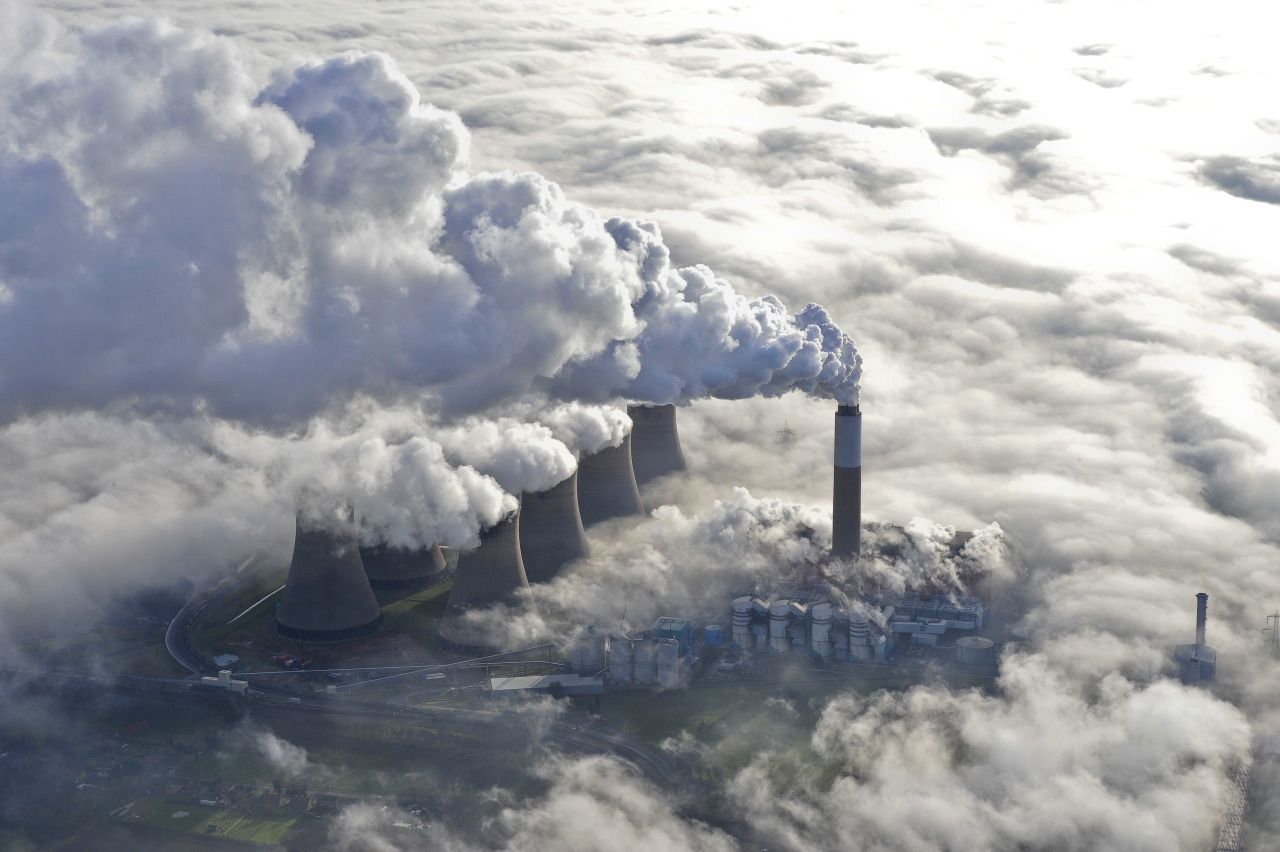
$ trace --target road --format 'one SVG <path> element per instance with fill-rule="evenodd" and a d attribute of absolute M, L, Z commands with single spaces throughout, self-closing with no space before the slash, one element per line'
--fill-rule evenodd
<path fill-rule="evenodd" d="M 234 593 L 243 571 L 253 563 L 255 557 L 250 557 L 240 564 L 232 574 L 210 588 L 197 588 L 188 600 L 171 621 L 166 631 L 165 640 L 166 649 L 175 660 L 195 676 L 214 675 L 217 671 L 217 667 L 201 656 L 194 645 L 193 636 L 203 614 L 213 605 L 220 602 Z"/>
<path fill-rule="evenodd" d="M 284 687 L 260 686 L 256 682 L 246 695 L 246 700 L 291 711 L 323 713 L 333 715 L 394 719 L 414 726 L 454 732 L 484 724 L 501 724 L 517 711 L 509 709 L 487 709 L 436 704 L 427 709 L 385 702 L 310 696 L 296 693 Z M 684 783 L 685 777 L 660 750 L 635 742 L 597 722 L 579 723 L 556 720 L 548 726 L 547 737 L 564 750 L 588 754 L 611 754 L 632 764 L 655 783 L 670 788 Z M 201 655 L 194 645 L 193 636 L 207 610 L 235 592 L 241 572 L 248 565 L 248 561 L 238 568 L 236 574 L 209 588 L 197 590 L 171 621 L 165 636 L 165 645 L 171 656 L 194 676 L 216 675 L 217 667 Z M 189 684 L 190 680 L 154 680 L 171 685 Z"/>

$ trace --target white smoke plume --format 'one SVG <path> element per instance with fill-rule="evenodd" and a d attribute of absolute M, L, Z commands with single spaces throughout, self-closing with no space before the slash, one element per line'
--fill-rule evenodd
<path fill-rule="evenodd" d="M 785 756 L 767 751 L 734 778 L 729 788 L 741 812 L 764 837 L 786 850 L 925 850 L 958 849 L 1151 850 L 1211 848 L 1217 821 L 1229 794 L 1225 775 L 1238 760 L 1247 759 L 1250 730 L 1241 712 L 1209 695 L 1166 680 L 1138 684 L 1112 673 L 1086 689 L 1055 671 L 1042 657 L 1014 655 L 1003 660 L 999 697 L 923 686 L 904 692 L 838 696 L 823 707 L 804 759 L 813 761 L 792 774 L 778 771 Z"/>
<path fill-rule="evenodd" d="M 716 502 L 705 512 L 691 516 L 673 504 L 656 509 L 645 523 L 627 528 L 617 523 L 614 536 L 596 537 L 593 557 L 572 564 L 552 582 L 534 587 L 538 610 L 517 612 L 505 607 L 473 611 L 464 616 L 492 635 L 505 638 L 515 647 L 553 639 L 562 642 L 586 624 L 605 631 L 631 632 L 647 628 L 657 616 L 677 614 L 724 618 L 733 597 L 744 594 L 766 595 L 784 589 L 826 583 L 838 597 L 854 600 L 862 594 L 911 592 L 971 594 L 973 580 L 986 577 L 1005 584 L 1014 577 L 1014 570 L 998 524 L 981 531 L 955 554 L 946 546 L 955 530 L 917 518 L 907 529 L 924 531 L 918 536 L 886 534 L 884 552 L 877 552 L 877 541 L 868 541 L 868 558 L 857 565 L 831 566 L 826 559 L 830 544 L 830 516 L 810 506 L 769 498 L 758 498 L 739 487 L 730 498 Z M 946 538 L 930 544 L 939 532 Z"/>
<path fill-rule="evenodd" d="M 704 268 L 671 269 L 656 226 L 611 220 L 566 199 L 558 186 L 535 174 L 465 174 L 468 135 L 456 115 L 424 105 L 416 88 L 385 54 L 349 54 L 280 71 L 261 89 L 233 42 L 153 21 L 132 21 L 76 34 L 58 33 L 19 12 L 17 49 L 4 65 L 0 131 L 0 358 L 11 367 L 0 374 L 0 421 L 45 410 L 125 405 L 143 410 L 185 410 L 268 424 L 297 423 L 361 394 L 387 401 L 419 399 L 428 388 L 445 410 L 477 409 L 524 394 L 538 381 L 598 399 L 621 395 L 654 401 L 802 390 L 853 398 L 860 361 L 851 343 L 818 307 L 791 316 L 775 298 L 748 300 Z"/>

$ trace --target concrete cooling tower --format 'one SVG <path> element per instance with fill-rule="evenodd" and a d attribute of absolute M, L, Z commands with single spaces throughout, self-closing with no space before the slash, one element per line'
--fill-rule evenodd
<path fill-rule="evenodd" d="M 281 601 L 276 610 L 276 627 L 279 634 L 288 638 L 310 642 L 329 642 L 349 639 L 375 632 L 383 619 L 360 558 L 355 527 L 350 508 L 337 511 L 316 512 L 300 511 L 297 517 L 293 556 Z"/>
<path fill-rule="evenodd" d="M 571 476 L 547 491 L 534 493 L 524 493 L 521 497 L 519 536 L 521 552 L 527 578 L 529 583 L 544 583 L 552 580 L 567 563 L 589 555 L 589 545 L 583 526 L 578 503 L 578 474 L 576 470 Z"/>
<path fill-rule="evenodd" d="M 637 484 L 642 485 L 665 474 L 687 471 L 687 465 L 680 445 L 676 419 L 676 406 L 668 404 L 659 406 L 632 405 L 628 407 L 628 414 L 633 421 L 632 440 L 632 458 Z"/>
<path fill-rule="evenodd" d="M 435 545 L 425 549 L 403 548 L 381 544 L 373 546 L 360 548 L 360 556 L 370 584 L 375 589 L 419 589 L 440 582 L 447 572 L 446 560 L 440 548 Z"/>
<path fill-rule="evenodd" d="M 578 475 L 578 501 L 582 522 L 587 527 L 612 518 L 644 515 L 645 511 L 638 488 L 632 462 L 631 447 L 632 439 L 629 433 L 619 446 L 607 448 L 583 457 L 580 461 Z"/>
<path fill-rule="evenodd" d="M 858 406 L 840 405 L 835 416 L 835 465 L 834 470 L 832 555 L 838 557 L 856 557 L 860 555 L 861 507 L 861 412 Z"/>
<path fill-rule="evenodd" d="M 529 586 L 522 558 L 520 542 L 520 514 L 517 510 L 481 534 L 479 548 L 460 555 L 453 585 L 439 632 L 440 641 L 443 646 L 459 652 L 481 654 L 497 650 L 502 641 L 463 621 L 463 616 L 469 611 L 499 604 L 516 604 L 529 599 Z"/>

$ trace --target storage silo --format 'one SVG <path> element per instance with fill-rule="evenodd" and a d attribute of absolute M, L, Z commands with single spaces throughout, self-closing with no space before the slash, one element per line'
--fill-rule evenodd
<path fill-rule="evenodd" d="M 656 675 L 656 666 L 657 644 L 655 640 L 650 638 L 638 638 L 633 641 L 634 663 L 634 680 L 635 684 L 648 685 L 654 683 Z"/>
<path fill-rule="evenodd" d="M 620 685 L 630 684 L 634 677 L 634 657 L 632 645 L 632 640 L 626 637 L 615 636 L 610 638 L 608 649 L 608 655 L 609 677 L 611 682 Z"/>
<path fill-rule="evenodd" d="M 656 656 L 657 678 L 659 686 L 666 688 L 673 688 L 679 686 L 681 679 L 681 668 L 680 645 L 676 639 L 658 639 Z"/>
<path fill-rule="evenodd" d="M 956 661 L 962 664 L 976 666 L 988 666 L 994 661 L 994 642 L 986 637 L 976 636 L 966 636 L 956 640 Z"/>

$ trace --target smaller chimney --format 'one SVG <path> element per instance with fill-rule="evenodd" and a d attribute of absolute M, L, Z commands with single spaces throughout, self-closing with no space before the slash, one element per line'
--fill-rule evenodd
<path fill-rule="evenodd" d="M 1204 646 L 1206 643 L 1207 601 L 1208 597 L 1207 593 L 1200 592 L 1196 595 L 1197 603 L 1196 636 L 1196 645 Z"/>

